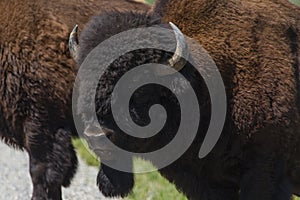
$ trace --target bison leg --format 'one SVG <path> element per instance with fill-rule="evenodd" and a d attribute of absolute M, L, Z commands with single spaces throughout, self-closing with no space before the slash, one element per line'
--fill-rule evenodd
<path fill-rule="evenodd" d="M 30 157 L 30 172 L 32 180 L 33 185 L 33 189 L 32 200 L 61 200 L 61 187 L 60 185 L 56 186 L 52 185 L 50 187 L 48 182 L 47 184 L 47 177 L 45 176 L 47 169 L 47 164 L 39 161 L 35 159 L 31 154 Z"/>
<path fill-rule="evenodd" d="M 48 199 L 51 200 L 62 200 L 62 197 L 61 186 L 55 186 L 57 187 L 52 187 L 48 189 Z"/>
<path fill-rule="evenodd" d="M 271 192 L 272 188 L 271 184 L 270 175 L 267 171 L 262 172 L 261 170 L 264 169 L 266 170 L 264 166 L 259 167 L 258 165 L 257 167 L 250 169 L 243 175 L 241 183 L 241 187 L 240 200 L 254 200 L 252 199 L 261 200 L 271 200 L 272 198 Z"/>
<path fill-rule="evenodd" d="M 44 175 L 46 167 L 46 166 L 44 163 L 40 162 L 36 159 L 35 159 L 33 155 L 30 155 L 30 173 L 33 185 L 33 189 L 32 200 L 47 200 L 47 189 L 45 183 L 45 179 Z"/>
<path fill-rule="evenodd" d="M 70 132 L 63 129 L 59 129 L 55 135 L 55 140 L 51 154 L 51 158 L 49 162 L 49 168 L 51 169 L 47 175 L 49 180 L 55 181 L 59 176 L 63 179 L 59 182 L 63 187 L 68 187 L 70 184 L 72 179 L 76 172 L 78 163 L 77 156 L 71 141 L 71 136 Z M 53 173 L 50 173 L 52 169 Z"/>
<path fill-rule="evenodd" d="M 280 182 L 280 184 L 279 184 L 274 197 L 274 200 L 278 200 L 293 199 L 291 198 L 292 196 L 292 186 L 288 179 L 289 178 L 283 178 Z"/>
<path fill-rule="evenodd" d="M 72 179 L 76 171 L 78 162 L 74 148 L 71 142 L 71 136 L 70 132 L 66 131 L 63 129 L 59 129 L 56 133 L 52 148 L 49 153 L 47 169 L 46 174 L 46 179 L 49 186 L 48 191 L 48 199 L 54 200 L 61 199 L 61 186 L 65 186 L 65 187 L 69 186 Z"/>
<path fill-rule="evenodd" d="M 77 160 L 75 152 L 71 142 L 71 135 L 69 132 L 62 129 L 58 129 L 56 133 L 52 134 L 48 131 L 44 131 L 41 133 L 37 131 L 31 131 L 27 134 L 28 138 L 28 150 L 30 157 L 30 173 L 32 178 L 33 188 L 33 192 L 32 199 L 37 200 L 37 199 L 58 200 L 62 199 L 61 196 L 61 186 L 68 186 L 72 178 L 76 171 L 77 165 Z"/>
<path fill-rule="evenodd" d="M 226 188 L 226 185 L 224 185 L 222 189 L 222 187 L 214 188 L 210 187 L 207 191 L 204 199 L 209 200 L 238 200 L 239 198 L 239 192 L 238 188 Z"/>
<path fill-rule="evenodd" d="M 282 161 L 274 156 L 270 155 L 261 156 L 256 154 L 256 158 L 254 162 L 251 166 L 242 177 L 241 182 L 241 188 L 240 199 L 243 200 L 290 200 L 292 195 L 288 182 L 285 181 L 284 176 L 284 166 Z"/>

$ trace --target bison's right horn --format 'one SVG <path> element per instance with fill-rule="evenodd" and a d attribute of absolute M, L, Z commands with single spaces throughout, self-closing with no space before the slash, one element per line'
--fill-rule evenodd
<path fill-rule="evenodd" d="M 172 58 L 168 60 L 168 65 L 172 68 L 177 71 L 180 71 L 185 65 L 187 61 L 189 54 L 188 44 L 187 43 L 183 34 L 177 26 L 171 22 L 169 22 L 170 25 L 173 30 L 174 33 L 176 38 L 176 49 Z M 170 75 L 176 72 L 168 70 L 163 69 L 159 69 L 157 73 L 161 76 Z"/>
<path fill-rule="evenodd" d="M 70 34 L 69 39 L 69 47 L 70 53 L 73 59 L 76 60 L 78 55 L 78 52 L 77 52 L 79 44 L 78 37 L 78 25 L 75 25 L 75 26 Z"/>
<path fill-rule="evenodd" d="M 176 49 L 174 54 L 172 58 L 169 61 L 170 66 L 177 71 L 179 71 L 184 67 L 186 63 L 186 59 L 188 59 L 189 53 L 188 46 L 186 42 L 185 38 L 183 34 L 177 26 L 171 22 L 169 23 L 173 30 L 174 31 L 177 43 Z"/>

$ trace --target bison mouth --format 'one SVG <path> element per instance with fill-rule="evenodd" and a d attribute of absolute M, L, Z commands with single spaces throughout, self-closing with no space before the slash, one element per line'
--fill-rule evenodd
<path fill-rule="evenodd" d="M 115 159 L 116 157 L 115 152 L 112 147 L 111 148 L 109 143 L 108 145 L 108 141 L 105 135 L 103 134 L 98 134 L 100 135 L 86 137 L 86 139 L 90 149 L 102 160 L 111 161 Z"/>
<path fill-rule="evenodd" d="M 114 153 L 113 153 L 114 151 L 110 149 L 94 148 L 96 149 L 92 149 L 93 152 L 99 157 L 100 157 L 101 160 L 112 161 L 114 158 Z"/>
<path fill-rule="evenodd" d="M 89 146 L 89 148 L 102 160 L 100 170 L 97 177 L 97 184 L 100 190 L 104 196 L 109 197 L 124 197 L 128 195 L 131 191 L 133 187 L 134 183 L 134 179 L 132 173 L 125 172 L 114 169 L 105 164 L 110 163 L 120 159 L 117 159 L 121 157 L 116 156 L 116 152 L 112 142 L 112 136 L 114 133 L 112 130 L 105 128 L 100 127 L 99 123 L 94 122 L 89 120 L 89 123 L 85 124 L 84 136 Z M 131 159 L 122 161 L 122 165 L 126 165 L 132 168 L 132 157 Z"/>
<path fill-rule="evenodd" d="M 91 124 L 86 126 L 85 130 L 84 131 L 84 137 L 86 140 L 90 149 L 102 160 L 113 160 L 114 154 L 114 149 L 111 142 L 110 142 L 112 131 L 107 129 L 101 128 L 98 124 L 94 123 Z"/>

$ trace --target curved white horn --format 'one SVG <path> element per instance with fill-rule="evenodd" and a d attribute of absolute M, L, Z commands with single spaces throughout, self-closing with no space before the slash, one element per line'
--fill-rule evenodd
<path fill-rule="evenodd" d="M 186 42 L 185 38 L 183 34 L 176 25 L 171 22 L 169 22 L 169 23 L 173 30 L 174 31 L 177 43 L 176 49 L 174 54 L 172 58 L 169 61 L 170 66 L 176 70 L 176 71 L 180 71 L 185 65 L 187 61 L 185 60 L 188 59 L 189 53 L 188 46 Z"/>
<path fill-rule="evenodd" d="M 78 25 L 75 25 L 75 26 L 69 36 L 69 50 L 71 55 L 74 60 L 78 59 L 77 58 L 77 53 L 78 53 L 77 51 L 79 46 L 78 37 Z"/>

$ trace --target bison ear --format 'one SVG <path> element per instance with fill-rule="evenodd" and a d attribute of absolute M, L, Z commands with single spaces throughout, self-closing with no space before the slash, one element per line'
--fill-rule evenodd
<path fill-rule="evenodd" d="M 70 53 L 72 57 L 75 61 L 77 61 L 78 53 L 79 42 L 78 39 L 78 25 L 75 25 L 75 26 L 69 36 L 69 47 Z"/>
<path fill-rule="evenodd" d="M 189 54 L 188 44 L 187 43 L 183 34 L 177 26 L 171 22 L 169 22 L 170 25 L 174 32 L 176 39 L 176 49 L 174 54 L 172 57 L 168 62 L 169 66 L 176 70 L 176 71 L 180 71 L 185 65 L 187 61 Z M 163 70 L 165 71 L 161 71 L 160 75 L 169 75 L 173 73 L 168 70 L 168 71 Z"/>

